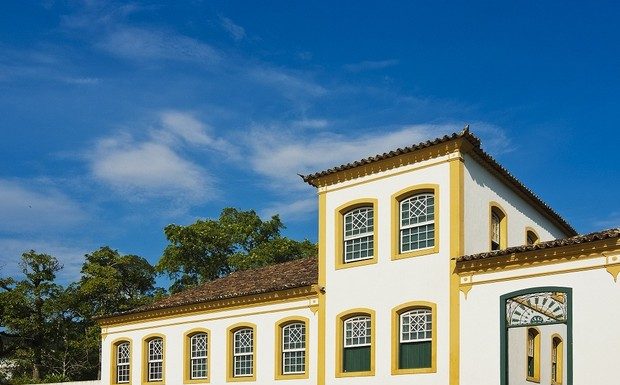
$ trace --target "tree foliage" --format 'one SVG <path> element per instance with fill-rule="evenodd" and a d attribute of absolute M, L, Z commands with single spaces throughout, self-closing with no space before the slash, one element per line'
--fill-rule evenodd
<path fill-rule="evenodd" d="M 170 291 L 175 292 L 194 285 L 226 275 L 231 271 L 266 265 L 272 263 L 281 262 L 316 254 L 316 245 L 308 241 L 299 242 L 282 236 L 280 232 L 284 226 L 277 214 L 264 222 L 253 210 L 241 211 L 234 208 L 224 208 L 218 219 L 199 220 L 192 224 L 185 226 L 172 224 L 166 227 L 164 231 L 169 243 L 156 267 L 158 271 L 167 274 L 172 281 Z"/>

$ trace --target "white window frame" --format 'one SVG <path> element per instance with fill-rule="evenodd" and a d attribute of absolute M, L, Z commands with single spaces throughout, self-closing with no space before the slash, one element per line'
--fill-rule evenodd
<path fill-rule="evenodd" d="M 205 379 L 209 377 L 208 356 L 208 334 L 204 332 L 199 332 L 190 336 L 190 379 Z M 195 369 L 194 363 L 204 360 L 205 366 L 205 376 L 195 375 L 194 367 Z M 196 352 L 194 348 L 197 338 L 205 338 L 204 344 L 205 346 L 204 351 L 200 351 Z"/>
<path fill-rule="evenodd" d="M 148 347 L 147 367 L 148 373 L 148 382 L 163 382 L 163 377 L 164 343 L 163 338 L 158 337 L 153 339 L 149 340 L 147 345 Z M 152 354 L 153 346 L 156 342 L 161 344 L 161 358 L 157 358 L 156 359 L 157 355 Z M 155 365 L 153 364 L 158 364 L 160 370 L 157 372 L 154 371 Z M 159 374 L 159 376 L 155 376 L 155 374 Z"/>
<path fill-rule="evenodd" d="M 400 326 L 399 331 L 399 342 L 402 343 L 422 342 L 431 341 L 432 343 L 433 335 L 433 323 L 432 321 L 433 313 L 431 308 L 421 307 L 410 309 L 400 314 L 399 319 Z M 412 332 L 411 330 L 405 331 L 404 329 L 405 323 L 403 322 L 405 317 L 409 317 L 412 313 L 424 316 L 424 329 Z M 425 338 L 420 338 L 416 336 L 408 338 L 408 339 L 404 337 L 405 332 L 408 334 L 423 332 L 425 336 Z M 426 337 L 427 333 L 430 333 L 430 337 Z M 428 318 L 430 315 L 430 319 Z"/>
<path fill-rule="evenodd" d="M 343 323 L 343 346 L 346 350 L 346 348 L 358 347 L 371 346 L 372 342 L 372 320 L 370 316 L 366 315 L 360 315 L 347 318 Z M 364 334 L 362 335 L 347 337 L 347 327 L 351 325 L 352 334 L 356 324 L 360 324 L 363 323 Z M 363 338 L 365 342 L 354 342 L 354 338 L 360 339 Z"/>
<path fill-rule="evenodd" d="M 435 235 L 436 227 L 435 208 L 436 204 L 435 200 L 436 198 L 434 192 L 422 192 L 407 197 L 399 202 L 399 253 L 406 253 L 433 248 L 436 242 Z M 415 223 L 411 223 L 411 218 L 409 218 L 410 223 L 406 225 L 403 225 L 403 205 L 413 200 L 422 199 L 420 198 L 425 198 L 425 204 L 428 208 L 428 198 L 433 198 L 433 219 L 431 220 L 420 221 Z M 429 246 L 414 248 L 407 250 L 403 250 L 403 245 L 404 231 L 410 229 L 421 228 L 428 225 L 433 225 L 432 237 L 433 245 Z M 429 238 L 425 239 L 428 243 Z"/>
<path fill-rule="evenodd" d="M 241 328 L 233 333 L 233 373 L 233 377 L 253 377 L 255 368 L 254 365 L 254 330 L 251 328 Z M 240 348 L 236 336 L 241 333 L 250 333 L 250 343 L 249 348 L 252 350 L 249 352 L 240 352 L 236 351 Z M 237 357 L 249 357 L 251 365 L 251 372 L 246 374 L 237 374 Z"/>
<path fill-rule="evenodd" d="M 306 326 L 304 322 L 295 322 L 286 325 L 282 327 L 282 373 L 286 375 L 291 374 L 304 374 L 306 371 L 305 361 L 306 345 L 307 344 L 306 337 Z M 289 331 L 294 327 L 301 328 L 301 340 L 302 346 L 294 348 L 286 347 L 285 339 L 287 331 Z M 286 361 L 287 355 L 293 355 L 300 352 L 302 353 L 303 363 L 303 371 L 287 371 L 285 363 Z"/>
<path fill-rule="evenodd" d="M 130 382 L 131 374 L 131 346 L 129 342 L 122 342 L 116 345 L 116 383 L 121 384 Z M 126 380 L 121 378 L 121 370 L 126 371 Z M 126 348 L 126 355 L 121 354 L 121 348 Z M 125 375 L 123 373 L 123 378 Z"/>
<path fill-rule="evenodd" d="M 370 205 L 368 206 L 362 206 L 350 210 L 343 215 L 343 249 L 344 263 L 348 263 L 371 259 L 374 258 L 375 245 L 374 234 L 374 226 L 376 225 L 374 222 L 374 207 Z M 361 212 L 364 211 L 367 222 L 370 218 L 373 222 L 371 227 L 366 224 L 366 231 L 363 233 L 347 235 L 347 219 L 352 216 Z M 368 256 L 357 258 L 348 257 L 347 248 L 348 245 L 354 245 L 354 241 L 363 239 L 364 238 L 369 238 L 369 242 L 373 244 L 372 248 L 369 248 L 370 252 Z"/>

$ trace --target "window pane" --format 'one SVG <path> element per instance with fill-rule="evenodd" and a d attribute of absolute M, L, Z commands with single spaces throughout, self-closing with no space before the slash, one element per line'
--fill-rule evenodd
<path fill-rule="evenodd" d="M 244 376 L 251 376 L 253 373 L 253 330 L 249 328 L 236 331 L 233 335 L 234 343 L 234 347 L 233 375 L 241 377 Z"/>
<path fill-rule="evenodd" d="M 369 316 L 356 316 L 346 320 L 344 324 L 344 347 L 371 345 L 371 321 Z"/>
<path fill-rule="evenodd" d="M 405 342 L 432 340 L 432 313 L 431 309 L 425 308 L 418 308 L 402 313 L 400 317 L 401 328 L 400 329 L 400 341 Z"/>
<path fill-rule="evenodd" d="M 206 333 L 200 333 L 191 337 L 190 341 L 191 343 L 191 355 L 190 359 L 191 363 L 191 379 L 208 378 L 207 355 L 208 338 Z"/>
<path fill-rule="evenodd" d="M 434 195 L 430 193 L 425 193 L 412 196 L 400 202 L 400 252 L 406 252 L 435 246 L 435 235 L 434 212 L 435 208 Z"/>
<path fill-rule="evenodd" d="M 293 323 L 282 328 L 282 350 L 283 354 L 282 359 L 282 374 L 305 373 L 305 323 Z"/>
<path fill-rule="evenodd" d="M 161 381 L 163 378 L 163 339 L 158 338 L 151 340 L 148 344 L 148 381 Z"/>
<path fill-rule="evenodd" d="M 130 378 L 130 347 L 129 343 L 124 342 L 117 346 L 117 358 L 116 383 L 128 383 Z"/>
<path fill-rule="evenodd" d="M 347 212 L 344 216 L 344 263 L 371 258 L 374 256 L 374 211 L 372 207 L 361 207 Z"/>

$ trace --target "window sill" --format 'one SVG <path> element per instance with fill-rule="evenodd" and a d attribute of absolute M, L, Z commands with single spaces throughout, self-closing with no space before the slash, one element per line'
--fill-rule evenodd
<path fill-rule="evenodd" d="M 406 259 L 416 257 L 423 256 L 431 254 L 435 254 L 439 252 L 439 248 L 437 244 L 435 246 L 414 251 L 402 253 L 399 253 L 393 254 L 391 259 L 394 260 Z"/>

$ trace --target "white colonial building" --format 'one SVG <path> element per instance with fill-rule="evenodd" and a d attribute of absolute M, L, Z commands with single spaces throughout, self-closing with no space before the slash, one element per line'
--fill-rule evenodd
<path fill-rule="evenodd" d="M 318 190 L 319 257 L 236 273 L 136 310 L 102 319 L 102 384 L 224 384 L 230 382 L 317 384 L 427 385 L 608 384 L 619 382 L 614 366 L 620 353 L 620 288 L 615 281 L 620 270 L 620 228 L 579 236 L 571 226 L 480 148 L 480 141 L 466 129 L 462 132 L 302 177 Z"/>

